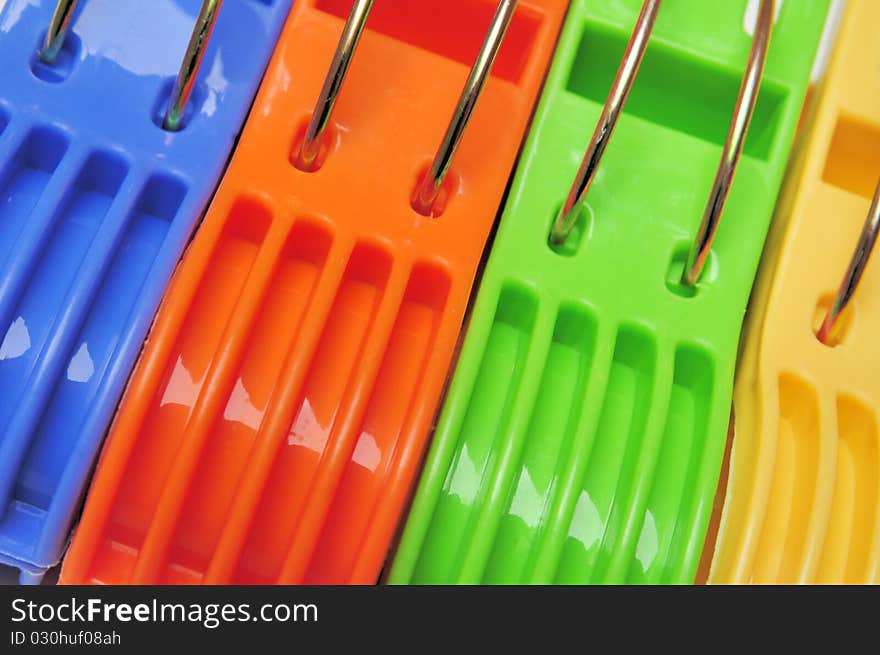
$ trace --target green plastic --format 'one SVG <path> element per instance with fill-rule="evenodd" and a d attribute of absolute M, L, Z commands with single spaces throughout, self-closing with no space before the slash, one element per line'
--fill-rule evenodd
<path fill-rule="evenodd" d="M 595 125 L 641 5 L 641 0 L 574 1 L 481 285 L 466 338 L 422 478 L 388 578 L 389 583 L 692 583 L 712 509 L 727 434 L 733 377 L 740 328 L 795 131 L 829 4 L 828 0 L 798 0 L 781 3 L 753 123 L 709 262 L 694 295 L 678 285 L 690 241 L 696 232 L 719 161 L 752 39 L 745 28 L 746 1 L 668 0 L 662 5 L 643 65 L 587 200 L 573 239 L 557 252 L 547 244 L 548 229 L 566 194 Z"/>

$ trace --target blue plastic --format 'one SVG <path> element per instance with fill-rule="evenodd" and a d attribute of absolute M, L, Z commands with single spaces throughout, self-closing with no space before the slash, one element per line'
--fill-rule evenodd
<path fill-rule="evenodd" d="M 22 583 L 35 583 L 59 560 L 96 455 L 173 269 L 218 183 L 293 0 L 225 0 L 181 132 L 168 133 L 158 125 L 201 4 L 200 0 L 88 0 L 79 4 L 57 65 L 48 68 L 35 57 L 53 12 L 55 0 L 7 0 L 0 9 L 0 311 L 0 562 L 20 568 Z"/>

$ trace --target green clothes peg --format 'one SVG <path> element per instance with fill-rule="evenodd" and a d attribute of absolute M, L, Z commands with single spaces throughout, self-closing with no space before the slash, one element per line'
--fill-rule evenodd
<path fill-rule="evenodd" d="M 727 432 L 738 339 L 752 284 L 790 150 L 828 8 L 829 0 L 704 2 L 697 0 L 667 0 L 660 8 L 628 100 L 618 77 L 622 113 L 616 129 L 603 108 L 642 5 L 641 0 L 574 1 L 505 210 L 423 475 L 387 581 L 394 583 L 692 583 L 713 504 Z M 601 163 L 586 161 L 576 177 L 583 150 L 601 114 L 607 128 L 596 131 L 587 160 L 598 147 Z M 748 94 L 761 83 L 747 138 L 738 143 L 750 115 Z M 772 36 L 761 79 L 762 38 L 768 38 Z"/>

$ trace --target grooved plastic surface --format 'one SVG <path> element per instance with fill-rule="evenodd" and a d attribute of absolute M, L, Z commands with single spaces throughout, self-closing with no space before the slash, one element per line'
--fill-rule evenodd
<path fill-rule="evenodd" d="M 682 583 L 693 581 L 715 492 L 726 436 L 739 329 L 797 122 L 828 5 L 824 0 L 783 3 L 774 31 L 764 79 L 744 153 L 704 277 L 691 295 L 678 285 L 689 242 L 695 233 L 714 177 L 751 44 L 745 21 L 746 0 L 720 3 L 666 2 L 661 8 L 642 67 L 571 239 L 559 250 L 548 246 L 549 227 L 562 203 L 593 130 L 642 3 L 638 0 L 607 2 L 574 1 L 480 288 L 468 332 L 389 579 L 391 583 Z"/>
<path fill-rule="evenodd" d="M 36 582 L 60 557 L 96 455 L 169 278 L 220 177 L 291 4 L 289 0 L 227 0 L 221 10 L 188 110 L 184 130 L 173 134 L 160 130 L 161 116 L 201 4 L 199 0 L 90 0 L 79 3 L 57 65 L 45 66 L 36 57 L 56 4 L 54 0 L 10 0 L 0 4 L 0 57 L 3 81 L 0 85 L 0 409 L 0 561 L 20 568 L 22 582 Z"/>
<path fill-rule="evenodd" d="M 834 348 L 820 343 L 814 334 L 844 274 L 859 237 L 880 173 L 880 47 L 875 30 L 880 23 L 880 5 L 870 0 L 850 0 L 833 56 L 786 183 L 759 277 L 744 334 L 743 354 L 735 383 L 735 427 L 731 474 L 709 581 L 716 583 L 880 583 L 880 348 L 880 256 L 873 254 L 850 306 L 842 317 L 842 340 Z"/>
<path fill-rule="evenodd" d="M 61 577 L 65 583 L 375 583 L 419 464 L 453 352 L 478 262 L 497 213 L 568 4 L 561 0 L 522 0 L 447 180 L 445 211 L 430 219 L 412 210 L 409 196 L 440 142 L 497 3 L 493 0 L 426 0 L 410 3 L 376 2 L 340 96 L 316 173 L 301 172 L 291 164 L 352 3 L 342 0 L 299 0 L 295 5 L 230 169 L 171 287 L 112 430 Z"/>

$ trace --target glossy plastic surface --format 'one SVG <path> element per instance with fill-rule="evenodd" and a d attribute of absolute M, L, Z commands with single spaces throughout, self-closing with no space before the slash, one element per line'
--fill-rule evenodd
<path fill-rule="evenodd" d="M 824 0 L 783 3 L 774 29 L 765 76 L 744 153 L 706 271 L 694 295 L 679 286 L 683 264 L 713 181 L 751 43 L 745 1 L 708 3 L 670 1 L 663 4 L 640 72 L 571 240 L 560 249 L 548 246 L 548 233 L 586 147 L 642 3 L 638 0 L 603 2 L 574 1 L 478 295 L 468 333 L 389 579 L 393 583 L 683 583 L 693 581 L 715 492 L 726 436 L 739 329 L 791 143 L 828 5 Z"/>
<path fill-rule="evenodd" d="M 445 211 L 431 219 L 412 210 L 409 196 L 440 142 L 497 3 L 493 0 L 426 0 L 415 3 L 376 2 L 336 107 L 317 172 L 306 173 L 291 165 L 351 4 L 348 0 L 300 0 L 295 5 L 230 169 L 171 287 L 114 425 L 62 574 L 65 583 L 375 583 L 415 475 L 449 367 L 478 262 L 497 213 L 568 4 L 560 0 L 522 0 L 447 180 Z"/>
<path fill-rule="evenodd" d="M 0 338 L 0 561 L 23 569 L 22 581 L 36 582 L 44 570 L 58 561 L 93 462 L 169 278 L 220 177 L 254 95 L 291 1 L 227 0 L 222 9 L 201 70 L 182 131 L 172 134 L 159 129 L 160 116 L 199 12 L 200 0 L 90 0 L 79 3 L 56 67 L 40 64 L 36 55 L 56 4 L 54 0 L 7 0 L 0 14 Z"/>
<path fill-rule="evenodd" d="M 880 583 L 880 347 L 880 258 L 874 253 L 844 319 L 841 343 L 832 347 L 820 343 L 814 334 L 845 271 L 862 228 L 880 173 L 880 42 L 877 38 L 880 5 L 872 0 L 850 0 L 837 45 L 786 183 L 744 330 L 744 348 L 735 383 L 735 428 L 731 474 L 710 579 L 714 583 Z"/>

